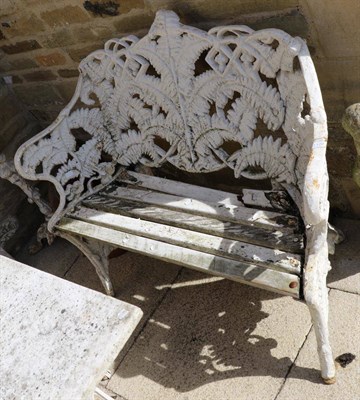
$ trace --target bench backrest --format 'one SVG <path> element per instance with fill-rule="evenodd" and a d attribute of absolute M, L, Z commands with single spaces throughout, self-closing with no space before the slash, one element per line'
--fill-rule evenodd
<path fill-rule="evenodd" d="M 16 154 L 15 161 L 19 173 L 27 179 L 46 180 L 54 183 L 60 195 L 60 204 L 49 225 L 50 229 L 62 214 L 85 197 L 103 187 L 116 177 L 120 167 L 138 163 L 158 167 L 166 161 L 189 172 L 211 172 L 226 167 L 233 168 L 235 175 L 255 179 L 269 178 L 282 184 L 294 198 L 303 214 L 310 210 L 309 220 L 320 212 L 313 207 L 315 203 L 327 212 L 327 178 L 325 152 L 327 136 L 326 119 L 317 78 L 306 44 L 299 38 L 294 38 L 277 29 L 267 29 L 256 32 L 245 26 L 229 26 L 213 28 L 208 32 L 180 24 L 177 14 L 169 11 L 159 11 L 149 33 L 140 40 L 134 36 L 107 41 L 103 50 L 93 52 L 81 62 L 79 80 L 74 97 L 52 125 L 23 145 Z M 87 133 L 82 138 L 73 133 L 80 128 Z M 261 134 L 254 132 L 259 125 L 263 126 Z"/>

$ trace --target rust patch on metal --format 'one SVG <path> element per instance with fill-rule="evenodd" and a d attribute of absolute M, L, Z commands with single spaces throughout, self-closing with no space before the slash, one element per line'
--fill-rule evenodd
<path fill-rule="evenodd" d="M 289 260 L 291 265 L 293 266 L 297 266 L 299 263 L 299 261 L 293 258 L 290 258 Z"/>
<path fill-rule="evenodd" d="M 317 189 L 321 188 L 320 187 L 319 181 L 317 179 L 313 179 L 313 183 L 312 181 L 314 187 Z"/>
<path fill-rule="evenodd" d="M 275 220 L 275 222 L 279 225 L 280 225 L 291 227 L 297 227 L 298 225 L 298 219 L 295 217 L 291 216 L 287 216 L 283 215 L 285 216 L 278 216 L 269 220 Z"/>

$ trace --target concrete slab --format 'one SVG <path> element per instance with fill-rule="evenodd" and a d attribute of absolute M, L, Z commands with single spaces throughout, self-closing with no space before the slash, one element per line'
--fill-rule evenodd
<path fill-rule="evenodd" d="M 79 250 L 69 242 L 60 238 L 56 238 L 51 246 L 46 246 L 35 255 L 31 255 L 28 251 L 28 245 L 24 246 L 16 257 L 17 260 L 31 266 L 59 277 L 63 277 L 79 256 L 80 254 Z"/>
<path fill-rule="evenodd" d="M 233 400 L 250 399 L 273 400 L 280 389 L 286 375 L 310 329 L 310 318 L 305 305 L 290 298 L 189 270 L 184 269 L 127 354 L 113 377 L 109 381 L 108 388 L 129 400 L 189 399 L 194 400 Z"/>
<path fill-rule="evenodd" d="M 141 310 L 137 307 L 72 283 L 0 255 L 1 319 L 0 323 L 1 329 L 0 346 L 2 350 L 0 361 L 0 398 L 4 400 L 16 399 L 20 400 L 31 399 L 43 400 L 54 399 L 62 400 L 79 399 L 91 399 L 96 385 L 110 364 L 131 335 L 142 316 Z"/>
<path fill-rule="evenodd" d="M 360 326 L 358 317 L 360 314 L 360 297 L 357 295 L 343 292 L 336 290 L 330 290 L 330 324 L 331 342 L 335 358 L 344 353 L 351 353 L 356 355 L 356 359 L 344 369 L 339 367 L 337 373 L 337 380 L 336 384 L 328 386 L 321 383 L 318 373 L 318 360 L 316 352 L 315 336 L 312 329 L 311 332 L 299 354 L 299 356 L 287 379 L 285 384 L 276 400 L 283 400 L 336 399 L 353 400 L 360 399 Z"/>
<path fill-rule="evenodd" d="M 336 254 L 330 257 L 332 268 L 328 276 L 328 285 L 330 288 L 334 288 L 349 292 L 360 294 L 360 221 L 344 219 L 339 219 L 335 221 L 335 226 L 341 229 L 344 233 L 346 237 L 344 242 L 336 246 Z"/>

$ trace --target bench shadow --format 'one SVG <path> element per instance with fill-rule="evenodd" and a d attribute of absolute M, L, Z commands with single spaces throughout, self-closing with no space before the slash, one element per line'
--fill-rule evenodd
<path fill-rule="evenodd" d="M 267 329 L 258 329 L 259 324 L 263 324 L 269 316 L 262 308 L 262 302 L 277 299 L 279 295 L 219 278 L 203 279 L 209 275 L 184 270 L 181 277 L 169 290 L 161 304 L 150 318 L 116 372 L 116 376 L 123 379 L 141 375 L 164 387 L 172 388 L 179 392 L 187 392 L 216 381 L 249 376 L 269 376 L 275 378 L 285 378 L 291 368 L 298 370 L 297 376 L 301 376 L 314 383 L 322 384 L 318 368 L 307 368 L 294 366 L 292 361 L 303 341 L 299 340 L 299 347 L 283 352 L 291 357 L 275 357 L 278 341 L 271 337 L 273 327 L 291 332 L 289 321 L 290 315 L 283 313 L 285 321 L 279 321 L 280 328 L 273 324 L 269 329 L 269 337 L 258 333 Z M 120 286 L 133 286 L 134 282 L 122 280 Z M 247 277 L 250 281 L 256 278 L 260 272 L 255 271 L 253 275 Z M 287 337 L 281 334 L 282 340 Z M 269 235 L 273 232 L 269 228 Z M 210 272 L 213 265 L 209 265 Z"/>
<path fill-rule="evenodd" d="M 118 378 L 123 379 L 141 375 L 164 387 L 171 388 L 179 392 L 188 392 L 207 384 L 226 379 L 250 376 L 268 376 L 281 379 L 285 378 L 302 343 L 301 338 L 296 349 L 286 349 L 283 353 L 291 355 L 292 359 L 286 356 L 281 358 L 272 355 L 279 344 L 271 335 L 272 322 L 268 338 L 260 334 L 265 329 L 258 329 L 258 325 L 263 323 L 269 316 L 262 308 L 262 302 L 278 298 L 280 295 L 261 290 L 217 277 L 211 278 L 204 274 L 184 269 L 180 278 L 171 287 L 160 306 L 154 312 L 121 363 L 115 374 Z M 310 381 L 321 384 L 320 375 L 318 369 L 301 368 Z M 253 269 L 246 278 L 251 282 L 262 273 L 261 269 Z M 209 260 L 208 272 L 218 273 L 215 262 Z M 226 219 L 232 217 L 232 210 L 221 210 Z M 279 320 L 280 329 L 287 330 L 290 326 Z M 230 251 L 227 243 L 223 242 L 221 246 L 224 252 Z M 123 279 L 119 286 L 132 286 L 133 282 L 126 283 Z M 269 239 L 275 229 L 269 228 Z M 172 208 L 167 203 L 161 206 Z M 283 312 L 284 318 L 291 318 Z M 119 285 L 114 281 L 115 290 Z M 286 339 L 282 333 L 281 337 Z"/>
<path fill-rule="evenodd" d="M 269 376 L 277 378 L 284 378 L 294 362 L 288 357 L 278 358 L 271 353 L 279 344 L 275 339 L 259 334 L 258 324 L 265 322 L 269 315 L 262 310 L 262 301 L 272 300 L 282 296 L 217 277 L 210 278 L 202 273 L 182 269 L 181 276 L 167 294 L 162 304 L 148 321 L 145 327 L 115 373 L 115 378 L 124 379 L 141 375 L 164 387 L 173 389 L 179 392 L 187 392 L 210 383 L 228 379 L 250 376 Z M 312 382 L 321 384 L 319 370 L 293 366 L 301 371 Z M 297 353 L 294 349 L 292 357 Z M 259 329 L 264 333 L 265 328 Z"/>

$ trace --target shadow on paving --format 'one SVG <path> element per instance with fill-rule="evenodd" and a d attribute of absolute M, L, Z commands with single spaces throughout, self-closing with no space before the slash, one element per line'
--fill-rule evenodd
<path fill-rule="evenodd" d="M 351 278 L 360 273 L 360 221 L 345 219 L 337 219 L 335 222 L 335 226 L 341 229 L 345 236 L 345 241 L 336 246 L 334 255 L 329 257 L 332 267 L 329 273 L 327 279 L 328 284 L 332 287 L 352 292 L 359 292 L 359 288 L 358 285 L 360 282 Z M 340 285 L 336 285 L 337 282 L 348 279 L 349 277 L 347 284 Z"/>
<path fill-rule="evenodd" d="M 126 385 L 126 379 L 141 375 L 166 388 L 172 388 L 179 392 L 187 392 L 212 382 L 244 376 L 267 376 L 284 378 L 293 362 L 289 357 L 278 358 L 272 355 L 272 351 L 279 345 L 275 339 L 259 335 L 257 326 L 266 320 L 270 315 L 262 310 L 262 302 L 278 298 L 282 296 L 219 278 L 211 278 L 204 282 L 204 274 L 195 273 L 201 279 L 175 283 L 134 344 L 118 369 L 113 379 L 118 380 L 118 386 Z M 319 369 L 306 369 L 307 375 L 312 382 L 321 383 Z M 302 338 L 289 354 L 294 358 L 308 331 L 304 325 Z M 287 315 L 286 320 L 282 322 L 282 330 L 288 330 L 292 319 L 296 319 L 298 315 Z M 194 272 L 182 271 L 182 278 L 192 276 Z M 261 332 L 266 332 L 266 321 L 261 328 Z M 273 335 L 269 327 L 269 336 Z"/>
<path fill-rule="evenodd" d="M 210 278 L 206 275 L 183 269 L 180 279 L 171 287 L 171 283 L 176 276 L 177 267 L 173 266 L 171 273 L 165 263 L 128 253 L 112 260 L 111 271 L 119 298 L 146 309 L 146 318 L 150 318 L 128 353 L 110 382 L 119 379 L 124 383 L 129 378 L 141 375 L 166 388 L 171 388 L 179 392 L 188 392 L 210 383 L 239 377 L 264 376 L 282 378 L 286 376 L 301 345 L 307 332 L 303 322 L 298 322 L 303 340 L 297 340 L 291 352 L 284 351 L 285 357 L 276 357 L 278 346 L 283 347 L 283 343 L 279 343 L 272 337 L 277 337 L 270 326 L 265 330 L 269 314 L 264 311 L 263 303 L 281 298 L 282 296 L 219 278 Z M 34 266 L 62 276 L 78 256 L 77 250 L 61 241 L 56 244 L 57 250 L 51 246 L 33 257 Z M 337 246 L 329 281 L 333 283 L 340 279 L 352 276 L 358 272 L 358 268 L 339 268 L 337 263 L 345 257 L 351 257 L 359 253 L 355 243 L 359 236 L 358 225 L 337 224 L 344 232 L 347 238 L 344 244 Z M 103 291 L 92 265 L 82 256 L 71 269 L 67 278 L 85 286 Z M 278 321 L 279 327 L 283 332 L 283 337 L 294 335 L 290 328 L 298 319 L 298 306 L 292 299 L 287 303 L 280 303 L 287 309 L 279 312 L 284 319 Z M 313 383 L 322 384 L 318 368 L 306 368 L 293 365 L 291 374 L 295 378 L 299 376 Z M 165 293 L 165 298 L 154 314 L 149 316 Z M 58 271 L 51 271 L 54 259 L 58 260 L 57 265 Z M 139 296 L 148 300 L 144 303 L 138 300 Z M 291 300 L 297 307 L 288 307 Z M 139 265 L 140 257 L 143 261 Z"/>

